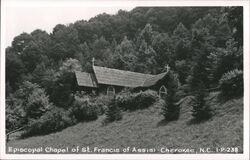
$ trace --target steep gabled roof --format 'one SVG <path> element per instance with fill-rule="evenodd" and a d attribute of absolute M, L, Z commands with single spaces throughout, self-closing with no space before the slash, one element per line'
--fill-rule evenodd
<path fill-rule="evenodd" d="M 166 72 L 159 74 L 155 75 L 152 77 L 145 80 L 142 86 L 145 87 L 149 87 L 156 84 L 157 82 L 166 76 L 168 72 Z"/>
<path fill-rule="evenodd" d="M 97 84 L 94 78 L 94 75 L 86 72 L 75 71 L 76 78 L 78 86 L 92 87 L 95 88 L 97 87 Z"/>
<path fill-rule="evenodd" d="M 135 72 L 121 70 L 108 68 L 105 67 L 93 66 L 94 71 L 98 84 L 105 84 L 118 86 L 131 87 L 140 87 L 146 79 L 154 77 L 154 75 L 146 74 L 139 73 Z"/>
<path fill-rule="evenodd" d="M 138 87 L 149 87 L 155 85 L 156 83 L 167 75 L 167 72 L 162 73 L 156 75 L 146 74 L 135 72 L 121 70 L 108 68 L 104 67 L 94 66 L 93 67 L 94 74 L 89 73 L 76 71 L 75 73 L 77 81 L 78 86 L 92 87 L 97 88 L 97 84 L 102 84 L 118 86 L 135 88 Z"/>

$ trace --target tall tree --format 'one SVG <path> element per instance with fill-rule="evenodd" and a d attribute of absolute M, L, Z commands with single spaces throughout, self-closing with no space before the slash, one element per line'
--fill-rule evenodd
<path fill-rule="evenodd" d="M 110 58 L 108 53 L 106 52 L 107 50 L 108 48 L 109 50 L 110 44 L 104 37 L 101 37 L 96 39 L 91 47 L 92 49 L 92 55 L 96 60 L 96 64 L 99 65 L 105 65 L 104 61 L 105 61 Z M 105 52 L 106 54 L 106 55 L 104 54 Z"/>
<path fill-rule="evenodd" d="M 156 73 L 156 71 L 154 67 L 155 66 L 157 65 L 155 60 L 156 54 L 155 50 L 153 49 L 151 45 L 149 45 L 143 40 L 141 43 L 139 48 L 136 54 L 137 58 L 136 68 L 135 70 L 139 72 L 146 73 Z"/>
<path fill-rule="evenodd" d="M 186 27 L 181 23 L 180 22 L 173 32 L 173 36 L 172 37 L 174 45 L 175 51 L 175 59 L 179 60 L 186 59 L 190 57 L 191 43 L 191 36 L 190 31 L 188 31 Z"/>
<path fill-rule="evenodd" d="M 59 24 L 58 25 L 54 27 L 51 37 L 52 37 L 53 42 L 50 55 L 53 60 L 57 62 L 61 60 L 63 60 L 63 61 L 68 58 L 73 58 L 77 57 L 76 54 L 77 54 L 79 49 L 78 46 L 80 43 L 77 30 L 74 28 L 72 24 L 68 26 L 67 26 Z"/>
<path fill-rule="evenodd" d="M 84 43 L 79 45 L 79 54 L 76 55 L 79 55 L 75 58 L 78 59 L 82 67 L 83 71 L 85 71 L 90 72 L 92 68 L 91 65 L 92 67 L 91 61 L 93 57 L 93 56 L 89 47 L 87 43 L 88 42 L 84 42 Z"/>
<path fill-rule="evenodd" d="M 53 103 L 60 107 L 66 108 L 69 107 L 73 100 L 73 94 L 72 96 L 73 88 L 74 72 L 77 71 L 81 71 L 81 66 L 78 60 L 70 58 L 70 59 L 65 60 L 59 70 L 59 75 L 54 87 L 53 91 L 51 94 L 51 99 Z"/>
<path fill-rule="evenodd" d="M 136 54 L 135 47 L 132 41 L 128 40 L 126 36 L 125 36 L 122 42 L 116 48 L 114 54 L 113 64 L 115 68 L 117 68 L 127 70 L 134 71 L 135 69 L 135 64 L 137 60 L 135 54 Z"/>
<path fill-rule="evenodd" d="M 157 73 L 161 73 L 166 65 L 171 65 L 169 66 L 174 67 L 174 49 L 173 42 L 170 36 L 166 33 L 159 33 L 154 36 L 152 44 L 154 51 L 155 49 L 156 55 L 155 59 L 156 61 L 156 65 L 153 67 L 157 69 Z"/>
<path fill-rule="evenodd" d="M 208 62 L 208 55 L 212 52 L 214 51 L 214 41 L 215 37 L 213 36 L 214 30 L 217 25 L 216 20 L 209 14 L 203 18 L 198 20 L 194 25 L 192 29 L 192 47 L 193 51 L 192 59 L 194 63 L 193 67 L 192 68 L 191 79 L 189 79 L 189 83 L 193 88 L 197 88 L 201 82 L 202 83 L 206 86 L 204 87 L 209 87 L 209 83 L 210 83 L 208 78 L 209 72 L 207 69 L 209 65 Z"/>
<path fill-rule="evenodd" d="M 12 43 L 12 46 L 14 50 L 17 54 L 21 54 L 26 47 L 27 47 L 29 43 L 32 39 L 32 36 L 30 34 L 26 33 L 21 33 L 21 34 L 15 37 Z"/>
<path fill-rule="evenodd" d="M 156 63 L 156 53 L 152 46 L 153 38 L 156 33 L 152 30 L 152 26 L 150 24 L 146 24 L 146 25 L 144 28 L 139 34 L 136 41 L 136 47 L 137 51 L 136 53 L 137 61 L 136 68 L 135 70 L 140 72 L 149 73 L 156 73 L 156 69 L 151 67 L 158 65 Z"/>

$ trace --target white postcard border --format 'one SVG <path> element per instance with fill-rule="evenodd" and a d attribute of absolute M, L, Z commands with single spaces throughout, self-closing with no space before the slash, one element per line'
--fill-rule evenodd
<path fill-rule="evenodd" d="M 177 160 L 185 158 L 186 159 L 194 159 L 205 160 L 214 159 L 241 160 L 245 160 L 249 159 L 249 89 L 249 84 L 250 80 L 249 73 L 249 32 L 249 0 L 237 0 L 233 1 L 229 0 L 224 0 L 188 1 L 190 0 L 182 1 L 173 0 L 165 1 L 153 1 L 149 0 L 145 1 L 137 1 L 139 0 L 131 1 L 118 0 L 116 1 L 97 0 L 93 1 L 84 1 L 70 0 L 72 1 L 60 0 L 51 1 L 45 0 L 37 0 L 33 1 L 27 0 L 3 0 L 1 3 L 1 57 L 0 70 L 1 68 L 0 77 L 0 87 L 1 85 L 0 92 L 0 112 L 1 117 L 0 124 L 1 129 L 0 132 L 0 144 L 1 150 L 0 155 L 0 159 L 107 159 L 119 159 L 123 160 L 128 159 L 173 159 Z M 35 154 L 6 154 L 5 129 L 5 26 L 5 8 L 8 7 L 118 7 L 121 6 L 188 6 L 244 6 L 244 48 L 244 116 L 244 149 L 243 147 L 244 153 L 242 154 L 91 154 Z"/>

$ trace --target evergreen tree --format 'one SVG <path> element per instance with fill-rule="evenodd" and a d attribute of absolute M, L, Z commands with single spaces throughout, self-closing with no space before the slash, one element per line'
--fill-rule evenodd
<path fill-rule="evenodd" d="M 178 79 L 176 75 L 175 75 L 173 71 L 169 71 L 168 75 L 167 84 L 168 88 L 168 92 L 166 96 L 162 98 L 165 100 L 165 104 L 162 109 L 162 113 L 165 118 L 165 120 L 169 121 L 176 120 L 179 118 L 180 110 L 179 106 L 176 103 L 178 100 L 176 96 L 176 92 L 178 87 Z"/>
<path fill-rule="evenodd" d="M 155 73 L 156 71 L 154 67 L 157 66 L 156 57 L 156 53 L 152 46 L 147 44 L 146 41 L 143 40 L 136 54 L 137 59 L 136 68 L 135 70 L 138 72 L 147 73 Z"/>
<path fill-rule="evenodd" d="M 175 59 L 179 60 L 186 59 L 190 57 L 191 43 L 191 35 L 190 33 L 185 26 L 181 23 L 180 22 L 174 31 L 173 30 L 173 35 L 172 37 L 174 45 L 175 51 Z"/>
<path fill-rule="evenodd" d="M 139 45 L 143 42 L 141 41 L 145 41 L 146 44 L 151 45 L 152 43 L 153 38 L 154 34 L 151 24 L 146 24 L 142 31 L 140 33 L 138 37 L 137 42 Z"/>
<path fill-rule="evenodd" d="M 164 119 L 168 121 L 177 120 L 179 118 L 180 110 L 179 106 L 175 104 L 174 97 L 172 97 L 168 95 L 167 95 L 165 99 L 165 105 L 162 109 L 163 116 L 166 118 Z"/>
<path fill-rule="evenodd" d="M 121 68 L 119 69 L 134 71 L 135 69 L 135 64 L 137 60 L 137 56 L 136 58 L 135 53 L 136 52 L 134 48 L 135 48 L 132 41 L 128 40 L 126 36 L 125 36 L 122 42 L 116 48 L 114 54 L 113 64 L 115 68 Z"/>
<path fill-rule="evenodd" d="M 156 67 L 157 73 L 163 72 L 162 71 L 167 64 L 171 66 L 172 68 L 174 65 L 174 50 L 173 41 L 169 35 L 165 33 L 158 33 L 160 34 L 156 34 L 153 39 L 152 46 L 156 53 L 155 59 L 156 63 L 154 67 L 155 69 Z"/>
<path fill-rule="evenodd" d="M 203 84 L 199 84 L 201 85 L 197 88 L 199 88 L 196 93 L 194 102 L 192 110 L 192 115 L 194 118 L 194 119 L 198 121 L 205 120 L 209 119 L 212 115 L 212 111 L 210 107 L 206 104 L 205 99 L 206 95 L 207 97 L 207 92 L 206 94 L 204 86 Z"/>
<path fill-rule="evenodd" d="M 157 65 L 156 58 L 157 54 L 152 46 L 153 38 L 156 33 L 152 30 L 152 26 L 150 24 L 146 24 L 146 26 L 140 32 L 137 39 L 136 44 L 136 50 L 137 50 L 136 54 L 137 60 L 135 72 L 136 71 L 144 73 L 156 73 L 155 65 L 156 67 Z"/>
<path fill-rule="evenodd" d="M 215 37 L 213 36 L 214 28 L 217 26 L 214 18 L 211 17 L 211 15 L 208 15 L 202 19 L 199 19 L 194 25 L 192 29 L 192 49 L 193 51 L 192 60 L 194 64 L 191 71 L 191 77 L 188 82 L 192 89 L 197 89 L 198 85 L 198 84 L 202 83 L 206 86 L 204 87 L 209 87 L 210 82 L 209 79 L 209 69 L 208 55 L 215 50 L 214 43 L 214 39 Z"/>

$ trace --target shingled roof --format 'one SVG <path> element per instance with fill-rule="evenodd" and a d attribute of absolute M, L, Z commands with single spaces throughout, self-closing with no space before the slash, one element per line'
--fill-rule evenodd
<path fill-rule="evenodd" d="M 104 67 L 94 66 L 93 68 L 98 84 L 105 84 L 118 86 L 131 87 L 137 87 L 142 85 L 145 79 L 147 79 L 153 77 L 153 75 L 134 72 L 121 70 L 108 68 Z"/>
<path fill-rule="evenodd" d="M 97 84 L 94 78 L 94 75 L 86 72 L 75 71 L 76 78 L 78 86 L 92 87 L 95 88 L 97 87 Z"/>
<path fill-rule="evenodd" d="M 166 72 L 156 75 L 154 75 L 154 76 L 145 80 L 142 86 L 144 87 L 148 87 L 156 84 L 158 81 L 166 76 L 168 72 Z"/>
<path fill-rule="evenodd" d="M 157 75 L 147 74 L 146 74 L 135 72 L 120 70 L 97 66 L 93 66 L 94 74 L 92 74 L 84 72 L 76 72 L 76 76 L 78 85 L 80 86 L 93 87 L 97 87 L 97 84 L 102 84 L 118 86 L 135 88 L 138 87 L 149 87 L 155 84 L 167 74 L 167 72 L 162 73 Z"/>

